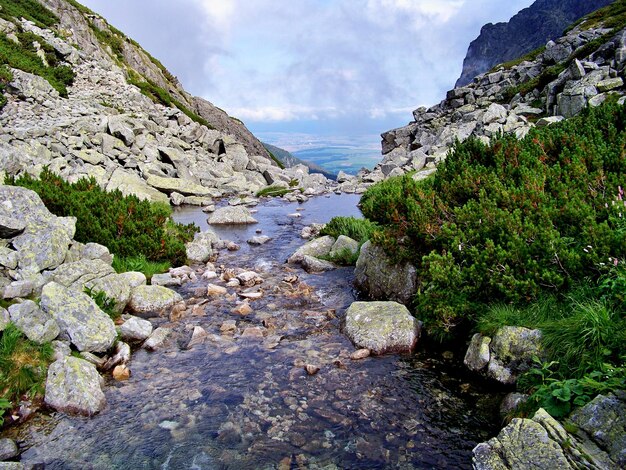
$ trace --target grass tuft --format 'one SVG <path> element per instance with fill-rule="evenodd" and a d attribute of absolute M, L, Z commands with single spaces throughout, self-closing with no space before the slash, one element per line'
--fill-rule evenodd
<path fill-rule="evenodd" d="M 139 256 L 127 257 L 123 257 L 115 256 L 112 265 L 117 273 L 131 272 L 140 272 L 144 274 L 149 282 L 153 275 L 167 272 L 171 266 L 169 262 L 158 262 L 150 261 L 143 255 L 137 255 Z"/>

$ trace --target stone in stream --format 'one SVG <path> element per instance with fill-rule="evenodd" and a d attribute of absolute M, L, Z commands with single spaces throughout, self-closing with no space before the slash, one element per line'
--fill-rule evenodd
<path fill-rule="evenodd" d="M 121 338 L 125 341 L 144 341 L 152 334 L 153 328 L 152 324 L 148 321 L 134 316 L 129 316 L 119 328 Z"/>
<path fill-rule="evenodd" d="M 288 263 L 293 264 L 303 263 L 302 262 L 305 256 L 310 256 L 314 257 L 327 256 L 332 248 L 336 240 L 330 236 L 325 236 L 310 241 L 301 247 L 288 258 Z"/>
<path fill-rule="evenodd" d="M 124 364 L 120 364 L 122 365 L 117 365 L 113 370 L 112 374 L 114 379 L 118 381 L 122 381 L 127 380 L 131 377 L 131 372 L 129 368 Z"/>
<path fill-rule="evenodd" d="M 253 218 L 249 210 L 241 206 L 229 206 L 217 209 L 208 219 L 208 224 L 213 225 L 226 225 L 253 224 L 258 223 L 258 221 Z"/>
<path fill-rule="evenodd" d="M 411 352 L 416 345 L 420 335 L 421 325 L 410 313 L 406 307 L 396 302 L 353 302 L 346 312 L 344 331 L 347 336 L 357 347 L 369 349 L 375 355 L 398 352 L 398 353 Z"/>
<path fill-rule="evenodd" d="M 77 414 L 91 416 L 102 410 L 106 404 L 105 396 L 101 388 L 104 382 L 93 365 L 81 359 L 74 357 L 67 357 L 53 363 L 49 368 L 46 384 L 45 401 L 47 405 L 57 410 L 70 414 Z"/>
<path fill-rule="evenodd" d="M 171 328 L 160 327 L 153 331 L 152 335 L 144 342 L 143 347 L 149 351 L 153 351 L 161 347 L 171 332 Z"/>
<path fill-rule="evenodd" d="M 142 286 L 134 287 L 131 293 L 131 297 L 128 306 L 131 311 L 138 313 L 162 312 L 172 307 L 177 303 L 182 301 L 181 295 L 167 288 L 160 286 Z"/>
<path fill-rule="evenodd" d="M 247 243 L 254 246 L 258 246 L 263 245 L 270 241 L 272 239 L 268 236 L 255 236 L 250 239 L 247 240 Z"/>
<path fill-rule="evenodd" d="M 302 260 L 301 264 L 305 271 L 310 274 L 321 273 L 337 269 L 336 265 L 330 261 L 322 260 L 312 256 L 305 255 Z"/>

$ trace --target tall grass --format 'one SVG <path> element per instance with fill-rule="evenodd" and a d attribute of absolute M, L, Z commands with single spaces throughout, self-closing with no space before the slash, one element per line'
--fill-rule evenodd
<path fill-rule="evenodd" d="M 158 274 L 166 272 L 172 265 L 168 262 L 159 262 L 149 261 L 143 254 L 132 257 L 123 257 L 115 256 L 112 265 L 117 273 L 132 272 L 140 272 L 144 274 L 149 281 L 154 274 Z"/>

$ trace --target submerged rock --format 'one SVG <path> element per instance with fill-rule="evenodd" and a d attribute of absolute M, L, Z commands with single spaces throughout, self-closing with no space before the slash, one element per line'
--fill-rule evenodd
<path fill-rule="evenodd" d="M 355 284 L 358 289 L 366 293 L 369 298 L 376 300 L 392 300 L 404 304 L 409 303 L 417 291 L 416 270 L 414 266 L 409 263 L 394 264 L 382 249 L 368 241 L 361 247 L 361 251 L 356 264 L 355 277 Z"/>
<path fill-rule="evenodd" d="M 420 323 L 413 317 L 405 306 L 395 302 L 354 302 L 348 309 L 346 313 L 344 332 L 357 347 L 369 349 L 374 354 L 378 355 L 387 353 L 404 352 L 411 352 L 416 345 L 420 334 Z"/>
<path fill-rule="evenodd" d="M 67 357 L 53 363 L 49 368 L 46 384 L 45 403 L 55 409 L 67 413 L 91 416 L 102 410 L 106 404 L 106 400 L 101 388 L 103 381 L 93 365 L 84 360 L 74 357 Z"/>

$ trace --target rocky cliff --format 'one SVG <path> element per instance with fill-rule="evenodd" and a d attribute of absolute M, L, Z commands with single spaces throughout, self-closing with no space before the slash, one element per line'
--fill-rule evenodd
<path fill-rule="evenodd" d="M 459 87 L 466 85 L 472 81 L 474 77 L 489 70 L 494 66 L 520 57 L 544 45 L 547 41 L 555 39 L 561 36 L 566 27 L 583 16 L 597 9 L 610 4 L 614 0 L 538 0 L 529 7 L 522 10 L 508 22 L 493 24 L 489 23 L 482 28 L 480 34 L 470 45 L 463 66 L 463 71 L 455 86 Z"/>
<path fill-rule="evenodd" d="M 599 11 L 555 41 L 549 41 L 543 51 L 532 58 L 501 67 L 491 72 L 477 76 L 469 85 L 450 90 L 442 102 L 429 108 L 422 107 L 413 112 L 414 120 L 406 126 L 382 134 L 383 161 L 371 172 L 364 171 L 359 176 L 362 181 L 378 181 L 390 176 L 397 176 L 416 171 L 414 178 L 423 178 L 435 171 L 438 162 L 445 158 L 448 150 L 457 139 L 462 141 L 473 135 L 488 144 L 491 137 L 501 132 L 514 134 L 519 138 L 525 136 L 532 127 L 545 125 L 574 116 L 588 106 L 597 106 L 612 97 L 623 104 L 626 91 L 624 77 L 626 65 L 626 18 L 624 14 L 625 3 L 621 0 L 616 4 L 621 9 L 618 15 L 614 14 L 616 9 L 611 6 Z"/>
<path fill-rule="evenodd" d="M 26 172 L 37 175 L 45 165 L 69 181 L 91 175 L 107 190 L 120 189 L 123 193 L 165 202 L 205 204 L 208 197 L 255 192 L 269 185 L 289 186 L 296 179 L 302 188 L 314 193 L 324 191 L 327 182 L 302 170 L 285 172 L 279 168 L 262 145 L 242 123 L 202 98 L 191 96 L 165 67 L 135 42 L 110 25 L 100 16 L 72 0 L 41 0 L 40 4 L 32 0 L 0 11 L 0 41 L 9 54 L 0 56 L 5 67 L 0 80 L 7 102 L 0 112 L 0 171 L 12 175 Z M 57 77 L 63 78 L 68 87 L 60 86 Z M 29 59 L 28 65 L 20 57 Z"/>

